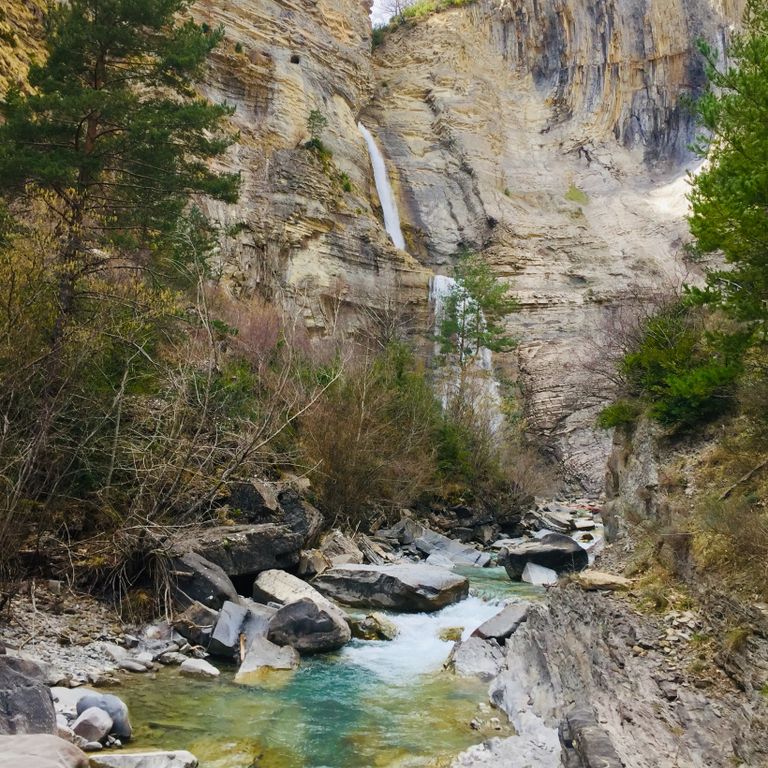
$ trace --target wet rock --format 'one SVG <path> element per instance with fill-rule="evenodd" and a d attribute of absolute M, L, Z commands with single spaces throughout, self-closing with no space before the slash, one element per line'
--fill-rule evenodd
<path fill-rule="evenodd" d="M 276 670 L 292 670 L 297 668 L 299 664 L 299 653 L 292 647 L 287 645 L 282 647 L 270 641 L 265 637 L 257 636 L 251 642 L 246 651 L 244 659 L 234 679 L 235 684 L 252 684 L 262 681 L 265 673 Z"/>
<path fill-rule="evenodd" d="M 193 645 L 207 648 L 214 628 L 218 619 L 218 613 L 204 605 L 196 602 L 191 605 L 175 619 L 173 626 L 176 631 Z"/>
<path fill-rule="evenodd" d="M 376 612 L 368 615 L 362 619 L 349 621 L 351 628 L 353 637 L 366 640 L 393 640 L 398 635 L 399 631 L 397 625 L 381 613 Z"/>
<path fill-rule="evenodd" d="M 173 601 L 180 608 L 185 608 L 194 603 L 198 602 L 214 610 L 219 610 L 226 601 L 236 601 L 237 595 L 235 588 L 228 576 L 220 566 L 208 560 L 196 552 L 188 552 L 173 560 L 171 565 L 174 578 Z"/>
<path fill-rule="evenodd" d="M 221 609 L 208 646 L 208 651 L 211 655 L 232 658 L 239 654 L 240 642 L 240 635 L 249 609 L 237 603 L 226 601 Z"/>
<path fill-rule="evenodd" d="M 556 571 L 558 574 L 582 570 L 588 567 L 588 557 L 587 552 L 568 536 L 554 533 L 545 535 L 541 538 L 501 550 L 498 557 L 499 563 L 503 565 L 512 580 L 521 580 L 526 564 L 531 563 Z"/>
<path fill-rule="evenodd" d="M 298 563 L 300 550 L 303 544 L 303 536 L 284 526 L 266 523 L 254 525 L 219 526 L 202 530 L 179 540 L 174 545 L 174 549 L 181 558 L 188 552 L 195 552 L 207 560 L 219 566 L 229 577 L 248 577 L 270 569 L 295 567 Z"/>
<path fill-rule="evenodd" d="M 517 629 L 527 618 L 530 607 L 529 603 L 513 603 L 508 605 L 499 613 L 474 630 L 471 635 L 483 639 L 494 639 L 501 643 L 513 634 Z"/>
<path fill-rule="evenodd" d="M 323 593 L 344 604 L 359 607 L 375 607 L 407 612 L 434 611 L 464 599 L 468 594 L 468 580 L 445 569 L 419 564 L 403 564 L 384 566 L 362 565 L 349 565 L 333 568 L 314 580 L 313 584 Z"/>
<path fill-rule="evenodd" d="M 82 712 L 74 723 L 72 729 L 76 735 L 84 739 L 88 742 L 100 742 L 105 739 L 112 729 L 113 723 L 112 718 L 103 710 L 95 706 L 91 706 Z"/>
<path fill-rule="evenodd" d="M 180 666 L 180 674 L 192 677 L 200 677 L 217 678 L 220 674 L 219 670 L 211 664 L 203 659 L 186 659 Z"/>
<path fill-rule="evenodd" d="M 464 631 L 464 627 L 449 627 L 441 630 L 438 636 L 441 641 L 448 642 L 460 642 Z"/>
<path fill-rule="evenodd" d="M 42 671 L 30 662 L 22 663 L 7 656 L 0 656 L 0 734 L 7 735 L 20 734 L 56 734 L 56 715 L 51 692 L 41 679 Z M 18 671 L 13 666 L 25 669 L 28 674 Z"/>
<path fill-rule="evenodd" d="M 486 640 L 476 636 L 472 636 L 465 641 L 457 643 L 452 651 L 447 663 L 459 676 L 477 677 L 483 680 L 491 680 L 497 675 L 503 663 L 504 655 L 498 643 L 494 640 Z"/>
<path fill-rule="evenodd" d="M 88 757 L 77 747 L 71 743 L 54 735 L 47 735 L 40 734 L 34 735 L 0 736 L 0 768 L 89 768 Z"/>
<path fill-rule="evenodd" d="M 351 633 L 343 613 L 334 606 L 320 604 L 309 598 L 303 598 L 280 608 L 270 622 L 267 636 L 270 641 L 280 646 L 289 645 L 304 654 L 335 650 L 346 644 L 351 638 Z"/>
<path fill-rule="evenodd" d="M 124 753 L 105 753 L 91 758 L 91 768 L 198 768 L 198 760 L 189 752 L 181 750 L 162 752 Z"/>
<path fill-rule="evenodd" d="M 130 723 L 129 714 L 127 706 L 119 697 L 112 694 L 102 694 L 86 690 L 77 703 L 76 710 L 78 716 L 90 708 L 96 707 L 107 713 L 112 721 L 112 729 L 108 732 L 123 740 L 129 740 L 132 736 L 132 727 Z"/>
<path fill-rule="evenodd" d="M 163 665 L 168 666 L 178 666 L 184 662 L 188 657 L 182 653 L 176 652 L 167 652 L 158 657 L 158 662 Z"/>

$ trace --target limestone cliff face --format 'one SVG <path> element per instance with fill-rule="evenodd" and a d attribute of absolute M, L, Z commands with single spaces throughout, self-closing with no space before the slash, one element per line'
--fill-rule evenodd
<path fill-rule="evenodd" d="M 390 302 L 395 291 L 402 302 L 425 305 L 429 273 L 414 260 L 392 246 L 373 206 L 378 205 L 366 147 L 357 127 L 358 116 L 372 95 L 370 3 L 358 0 L 200 0 L 193 8 L 198 21 L 224 26 L 227 41 L 215 55 L 205 90 L 211 99 L 235 106 L 234 122 L 241 138 L 229 157 L 230 166 L 243 174 L 242 196 L 237 206 L 220 208 L 213 213 L 235 233 L 225 245 L 226 268 L 236 287 L 255 289 L 301 310 L 308 329 L 322 335 L 340 325 L 354 329 L 367 306 Z M 321 140 L 333 155 L 323 158 L 303 147 L 309 138 L 307 120 L 311 111 L 319 110 L 328 121 Z"/>
<path fill-rule="evenodd" d="M 681 256 L 686 230 L 685 169 L 694 165 L 686 149 L 695 129 L 680 96 L 695 93 L 703 86 L 703 71 L 694 43 L 700 36 L 722 46 L 730 24 L 741 16 L 738 5 L 694 0 L 481 0 L 474 5 L 436 15 L 418 24 L 399 28 L 375 53 L 375 94 L 365 114 L 377 129 L 396 174 L 409 249 L 425 264 L 443 270 L 462 246 L 484 250 L 500 275 L 509 280 L 523 308 L 509 323 L 521 341 L 516 356 L 503 362 L 518 374 L 531 427 L 566 465 L 571 478 L 595 491 L 600 485 L 610 438 L 593 430 L 599 382 L 591 381 L 583 363 L 600 351 L 593 347 L 611 307 L 631 296 L 643 297 L 691 278 Z"/>

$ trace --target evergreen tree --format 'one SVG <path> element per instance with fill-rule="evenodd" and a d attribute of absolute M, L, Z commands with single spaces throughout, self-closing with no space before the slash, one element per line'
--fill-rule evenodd
<path fill-rule="evenodd" d="M 721 251 L 731 267 L 709 273 L 706 291 L 691 290 L 700 301 L 723 305 L 736 319 L 765 327 L 768 317 L 768 2 L 764 0 L 748 0 L 744 32 L 734 37 L 729 52 L 729 63 L 723 68 L 718 68 L 717 54 L 707 45 L 700 46 L 707 60 L 712 90 L 699 102 L 698 111 L 707 135 L 699 140 L 697 150 L 710 161 L 693 182 L 691 196 L 692 210 L 690 225 L 699 251 L 705 253 Z"/>
<path fill-rule="evenodd" d="M 133 266 L 146 266 L 150 253 L 161 252 L 195 192 L 228 202 L 237 199 L 238 176 L 214 172 L 208 163 L 222 154 L 231 142 L 221 127 L 231 109 L 212 104 L 194 94 L 193 84 L 210 52 L 222 38 L 222 30 L 207 31 L 190 20 L 181 23 L 176 20 L 187 8 L 186 0 L 70 0 L 51 9 L 47 21 L 47 60 L 30 70 L 30 92 L 12 89 L 0 106 L 5 122 L 0 128 L 0 188 L 8 204 L 32 198 L 45 204 L 55 228 L 58 270 L 58 311 L 52 335 L 55 349 L 75 308 L 80 281 L 109 265 L 116 257 L 132 259 Z"/>
<path fill-rule="evenodd" d="M 454 271 L 455 284 L 445 299 L 442 315 L 438 320 L 438 341 L 441 353 L 462 369 L 476 361 L 485 349 L 495 352 L 509 351 L 515 347 L 515 340 L 504 331 L 503 320 L 517 308 L 517 302 L 509 295 L 509 286 L 496 278 L 487 262 L 478 254 L 463 252 Z"/>

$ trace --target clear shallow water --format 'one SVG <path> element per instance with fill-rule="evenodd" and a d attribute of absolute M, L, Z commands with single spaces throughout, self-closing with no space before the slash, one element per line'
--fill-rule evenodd
<path fill-rule="evenodd" d="M 220 680 L 212 682 L 181 677 L 175 669 L 133 679 L 119 692 L 129 706 L 136 734 L 132 748 L 188 749 L 200 759 L 202 768 L 359 768 L 448 765 L 456 754 L 484 737 L 468 726 L 479 713 L 479 704 L 487 699 L 487 683 L 459 678 L 441 669 L 453 644 L 439 639 L 440 630 L 462 626 L 464 636 L 496 613 L 506 598 L 534 597 L 542 593 L 532 588 L 511 583 L 501 569 L 469 569 L 460 571 L 472 578 L 471 598 L 434 614 L 390 615 L 400 628 L 399 638 L 390 642 L 354 641 L 337 653 L 303 659 L 300 669 L 293 673 L 274 673 L 263 686 L 247 687 L 233 685 L 234 668 L 223 670 Z"/>

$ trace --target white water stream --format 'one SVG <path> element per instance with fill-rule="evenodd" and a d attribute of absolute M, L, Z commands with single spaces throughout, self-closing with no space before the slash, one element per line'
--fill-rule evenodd
<path fill-rule="evenodd" d="M 388 175 L 384 158 L 374 138 L 368 129 L 360 122 L 358 128 L 366 142 L 371 160 L 376 188 L 382 208 L 385 227 L 394 245 L 401 250 L 405 250 L 405 242 L 401 227 L 397 206 Z"/>

